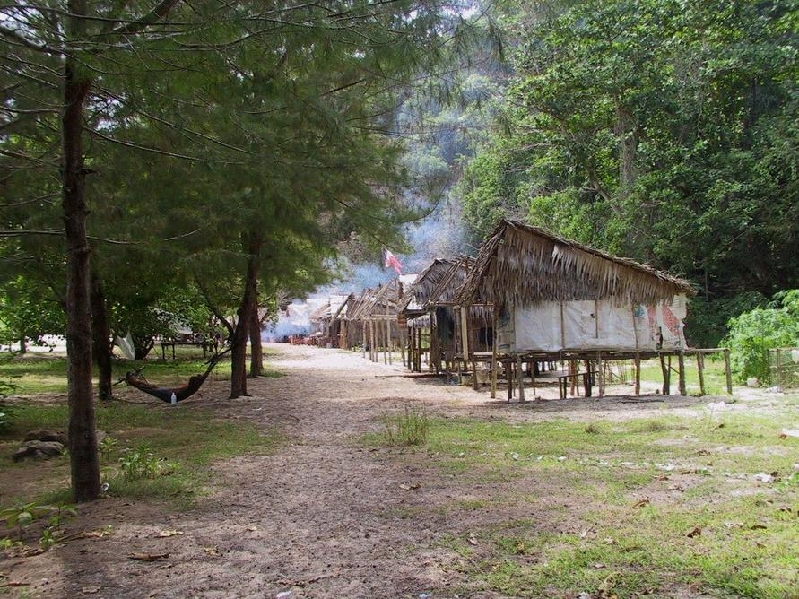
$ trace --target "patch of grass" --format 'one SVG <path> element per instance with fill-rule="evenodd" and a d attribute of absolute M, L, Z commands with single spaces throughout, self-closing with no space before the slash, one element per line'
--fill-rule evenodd
<path fill-rule="evenodd" d="M 706 395 L 726 395 L 726 377 L 724 367 L 723 353 L 707 355 L 704 362 L 704 381 Z M 656 383 L 658 387 L 662 386 L 663 378 L 660 362 L 656 360 L 641 361 L 641 380 Z M 686 357 L 684 361 L 687 393 L 699 395 L 699 384 L 698 367 L 693 357 Z M 679 378 L 676 370 L 678 366 L 677 357 L 672 357 L 671 388 L 672 393 L 678 393 Z"/>
<path fill-rule="evenodd" d="M 610 423 L 554 421 L 517 424 L 468 420 L 434 420 L 428 439 L 429 454 L 446 473 L 456 470 L 464 483 L 482 482 L 486 472 L 501 473 L 506 484 L 492 488 L 491 502 L 536 514 L 534 520 L 501 519 L 472 528 L 469 537 L 446 536 L 440 543 L 459 554 L 458 569 L 465 578 L 462 595 L 484 593 L 518 597 L 574 597 L 583 592 L 595 597 L 683 596 L 746 597 L 761 599 L 797 597 L 799 557 L 795 550 L 796 516 L 799 512 L 799 483 L 795 483 L 793 470 L 799 439 L 780 438 L 781 419 L 727 413 L 712 419 L 667 416 Z M 453 501 L 447 512 L 450 519 L 481 504 Z M 759 472 L 777 472 L 777 478 L 771 483 L 757 482 L 753 475 Z M 536 491 L 519 494 L 519 483 Z"/>
<path fill-rule="evenodd" d="M 402 412 L 396 413 L 385 413 L 381 418 L 384 426 L 383 439 L 385 444 L 391 446 L 418 446 L 426 444 L 430 423 L 430 419 L 424 408 L 413 408 L 406 406 Z"/>
<path fill-rule="evenodd" d="M 39 354 L 22 354 L 0 362 L 0 378 L 11 385 L 14 394 L 26 396 L 40 394 L 63 394 L 67 392 L 67 361 L 65 357 Z M 186 380 L 191 376 L 205 371 L 206 365 L 201 350 L 192 351 L 186 348 L 178 348 L 183 351 L 176 352 L 176 359 L 161 360 L 155 349 L 148 359 L 143 361 L 117 360 L 113 363 L 113 379 L 117 380 L 124 377 L 126 372 L 144 367 L 143 373 L 152 383 L 173 383 Z M 224 358 L 214 369 L 213 376 L 218 380 L 228 380 L 230 375 L 230 361 Z M 278 372 L 266 368 L 264 376 L 281 376 Z"/>
<path fill-rule="evenodd" d="M 172 408 L 168 406 L 147 406 L 108 402 L 97 406 L 97 427 L 110 435 L 101 445 L 102 480 L 110 485 L 108 493 L 115 496 L 148 497 L 185 502 L 203 492 L 204 486 L 210 483 L 211 474 L 208 466 L 219 460 L 239 455 L 269 453 L 283 440 L 277 431 L 261 432 L 253 424 L 215 419 L 202 409 Z M 1 437 L 12 448 L 30 428 L 67 428 L 67 407 L 62 405 L 34 405 L 21 403 L 16 406 L 14 426 Z M 48 460 L 47 478 L 69 480 L 69 459 L 56 458 L 61 461 Z M 16 469 L 24 466 L 0 460 L 0 476 L 13 476 Z M 4 498 L 0 507 L 5 507 L 8 501 L 27 500 L 32 498 Z M 126 476 L 125 466 L 121 460 L 129 460 L 127 472 L 141 475 Z M 136 452 L 140 453 L 137 459 L 130 458 Z"/>

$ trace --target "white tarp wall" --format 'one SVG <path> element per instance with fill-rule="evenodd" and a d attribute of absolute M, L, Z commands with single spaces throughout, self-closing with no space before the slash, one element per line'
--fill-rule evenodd
<path fill-rule="evenodd" d="M 671 302 L 663 302 L 655 306 L 617 306 L 609 301 L 597 301 L 541 302 L 537 304 L 511 309 L 500 317 L 498 329 L 498 351 L 503 352 L 520 352 L 531 351 L 554 352 L 565 350 L 589 350 L 594 349 L 654 351 L 661 348 L 667 350 L 680 349 L 686 346 L 683 334 L 683 320 L 687 314 L 685 296 L 675 296 Z"/>

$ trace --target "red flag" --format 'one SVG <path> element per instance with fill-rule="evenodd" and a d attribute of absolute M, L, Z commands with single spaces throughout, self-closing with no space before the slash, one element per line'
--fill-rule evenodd
<path fill-rule="evenodd" d="M 396 273 L 396 274 L 401 275 L 402 273 L 402 265 L 395 255 L 385 248 L 385 267 L 392 267 Z"/>

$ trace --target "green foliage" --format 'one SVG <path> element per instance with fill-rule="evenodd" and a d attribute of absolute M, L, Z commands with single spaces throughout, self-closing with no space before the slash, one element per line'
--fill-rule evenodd
<path fill-rule="evenodd" d="M 695 281 L 713 305 L 698 303 L 687 330 L 693 344 L 712 348 L 725 333 L 725 320 L 755 306 L 734 305 L 747 294 L 771 297 L 777 290 L 795 288 L 799 282 L 799 264 L 795 259 L 795 242 L 799 225 L 799 175 L 795 158 L 799 144 L 796 59 L 795 2 L 782 0 L 769 4 L 712 1 L 687 5 L 677 0 L 590 0 L 586 2 L 497 3 L 519 49 L 513 59 L 514 72 L 501 113 L 504 134 L 495 136 L 467 169 L 462 184 L 465 218 L 480 239 L 500 216 L 522 218 L 573 239 L 642 261 Z"/>
<path fill-rule="evenodd" d="M 147 444 L 142 444 L 134 448 L 125 448 L 122 455 L 119 459 L 120 467 L 124 478 L 128 481 L 134 481 L 142 479 L 153 479 L 162 474 L 167 473 L 172 469 L 171 465 L 156 456 Z"/>
<path fill-rule="evenodd" d="M 776 296 L 774 308 L 757 308 L 732 319 L 729 324 L 729 333 L 725 341 L 731 350 L 731 367 L 738 380 L 743 381 L 752 376 L 762 381 L 769 381 L 768 349 L 799 346 L 799 290 L 793 290 Z"/>
<path fill-rule="evenodd" d="M 382 420 L 385 428 L 384 433 L 384 440 L 387 445 L 394 446 L 418 446 L 426 443 L 431 420 L 423 408 L 411 408 L 406 406 L 402 413 L 384 414 Z"/>
<path fill-rule="evenodd" d="M 58 534 L 65 520 L 76 515 L 75 505 L 70 504 L 44 505 L 36 502 L 22 503 L 0 510 L 0 521 L 5 521 L 8 528 L 16 528 L 18 538 L 22 537 L 22 530 L 35 522 L 46 518 L 47 522 L 40 539 L 41 548 L 47 549 L 53 546 L 57 541 Z"/>
<path fill-rule="evenodd" d="M 703 297 L 692 298 L 690 304 L 686 321 L 685 333 L 689 346 L 694 347 L 707 348 L 718 347 L 728 332 L 727 327 L 729 320 L 753 309 L 766 307 L 768 299 L 758 292 L 753 291 L 709 301 Z"/>

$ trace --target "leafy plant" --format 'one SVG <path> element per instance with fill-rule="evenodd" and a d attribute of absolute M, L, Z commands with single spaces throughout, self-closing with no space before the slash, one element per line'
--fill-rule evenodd
<path fill-rule="evenodd" d="M 118 440 L 114 438 L 109 436 L 105 436 L 99 443 L 99 448 L 101 456 L 106 458 L 113 452 L 117 449 L 118 445 Z"/>
<path fill-rule="evenodd" d="M 774 307 L 768 308 L 757 308 L 730 320 L 729 325 L 729 333 L 725 341 L 731 350 L 731 367 L 737 378 L 742 382 L 751 377 L 755 377 L 762 381 L 769 381 L 768 349 L 799 345 L 799 290 L 792 290 L 775 297 Z"/>
<path fill-rule="evenodd" d="M 61 526 L 65 517 L 76 516 L 75 505 L 67 504 L 46 505 L 33 502 L 15 505 L 0 511 L 0 520 L 4 520 L 9 528 L 17 528 L 17 536 L 21 536 L 22 530 L 34 522 L 43 518 L 48 518 L 46 530 L 50 530 L 48 534 L 49 538 L 53 538 L 53 532 Z"/>
<path fill-rule="evenodd" d="M 164 471 L 165 463 L 154 454 L 147 444 L 143 444 L 134 449 L 128 448 L 123 451 L 124 455 L 119 460 L 124 478 L 129 481 L 155 478 Z"/>
<path fill-rule="evenodd" d="M 430 429 L 430 419 L 424 409 L 409 408 L 406 406 L 403 412 L 398 414 L 384 414 L 382 418 L 385 428 L 384 434 L 386 443 L 390 445 L 405 446 L 417 446 L 426 443 L 428 433 Z"/>

